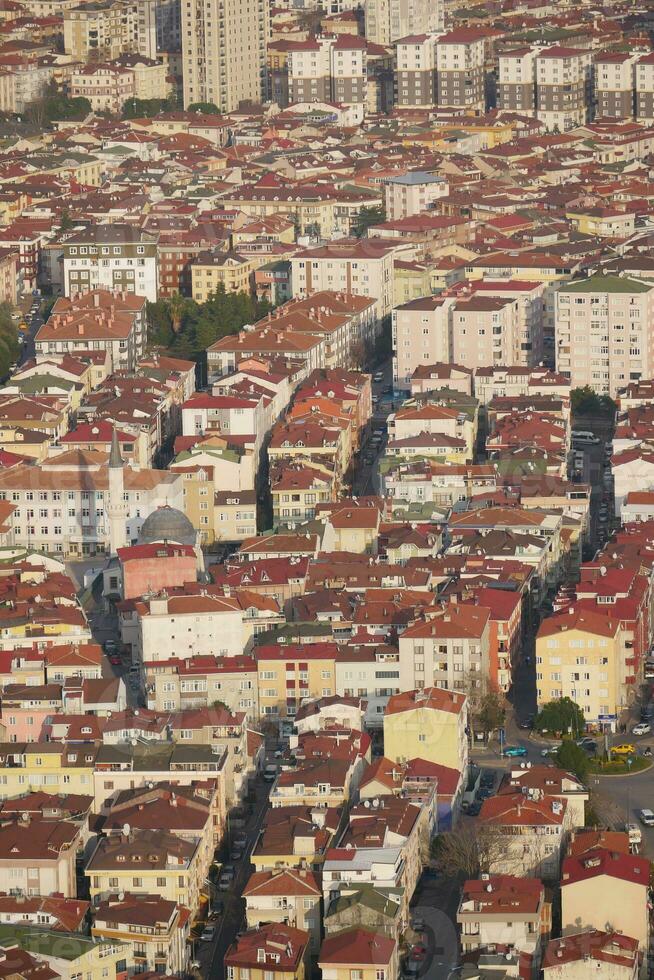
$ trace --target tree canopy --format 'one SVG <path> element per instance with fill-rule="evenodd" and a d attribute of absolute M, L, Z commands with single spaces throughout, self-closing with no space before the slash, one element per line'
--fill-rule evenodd
<path fill-rule="evenodd" d="M 571 390 L 571 406 L 573 415 L 587 417 L 598 417 L 612 420 L 615 416 L 617 405 L 608 395 L 598 395 L 589 385 Z"/>
<path fill-rule="evenodd" d="M 177 107 L 177 100 L 174 94 L 164 99 L 145 99 L 131 98 L 125 101 L 122 108 L 122 119 L 148 118 L 156 115 L 162 112 L 173 110 Z"/>
<path fill-rule="evenodd" d="M 578 736 L 584 731 L 585 721 L 582 709 L 569 696 L 559 699 L 553 700 L 543 705 L 536 718 L 534 726 L 537 731 L 560 735 L 569 733 Z"/>
<path fill-rule="evenodd" d="M 187 107 L 187 111 L 211 115 L 220 115 L 220 109 L 212 102 L 199 101 L 191 104 Z"/>
<path fill-rule="evenodd" d="M 11 305 L 5 301 L 0 304 L 0 378 L 5 378 L 9 373 L 11 365 L 16 362 L 20 353 L 20 342 L 18 336 L 18 329 L 11 317 Z"/>
<path fill-rule="evenodd" d="M 28 105 L 26 111 L 26 117 L 35 124 L 42 126 L 50 123 L 54 120 L 83 120 L 93 109 L 88 99 L 82 97 L 70 98 L 58 93 L 48 90 L 44 96 Z"/>
<path fill-rule="evenodd" d="M 353 233 L 358 238 L 364 237 L 367 232 L 368 228 L 386 221 L 386 213 L 383 205 L 375 205 L 369 207 L 365 206 L 361 208 L 352 227 Z"/>
<path fill-rule="evenodd" d="M 203 305 L 177 294 L 170 299 L 162 299 L 147 305 L 149 341 L 168 350 L 178 356 L 199 360 L 209 346 L 221 338 L 235 333 L 247 323 L 254 322 L 267 314 L 272 308 L 268 302 L 255 300 L 247 293 L 227 293 L 221 285 L 216 292 Z"/>
<path fill-rule="evenodd" d="M 589 759 L 586 752 L 572 740 L 566 739 L 557 751 L 555 757 L 557 762 L 560 767 L 575 774 L 582 784 L 586 780 L 589 769 Z"/>

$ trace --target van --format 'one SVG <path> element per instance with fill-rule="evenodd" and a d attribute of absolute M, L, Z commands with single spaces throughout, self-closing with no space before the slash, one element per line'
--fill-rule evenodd
<path fill-rule="evenodd" d="M 277 766 L 273 764 L 270 764 L 265 767 L 263 775 L 264 780 L 268 782 L 272 782 L 276 779 L 278 771 Z"/>
<path fill-rule="evenodd" d="M 600 440 L 592 432 L 585 430 L 573 430 L 571 435 L 573 443 L 575 442 L 583 444 L 599 444 Z"/>

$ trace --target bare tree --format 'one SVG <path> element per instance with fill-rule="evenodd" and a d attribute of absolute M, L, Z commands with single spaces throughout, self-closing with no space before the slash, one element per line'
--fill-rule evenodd
<path fill-rule="evenodd" d="M 490 873 L 494 871 L 499 861 L 506 857 L 506 837 L 494 827 L 470 820 L 456 829 L 439 835 L 434 842 L 433 852 L 437 865 L 444 875 L 455 878 L 477 878 L 482 873 Z"/>

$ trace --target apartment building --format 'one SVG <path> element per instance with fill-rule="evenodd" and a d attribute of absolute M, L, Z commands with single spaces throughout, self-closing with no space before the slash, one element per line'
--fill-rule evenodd
<path fill-rule="evenodd" d="M 635 658 L 626 645 L 626 638 L 619 619 L 597 612 L 587 611 L 572 606 L 543 620 L 539 628 L 536 645 L 537 698 L 540 705 L 557 698 L 568 697 L 580 705 L 587 721 L 614 731 L 621 711 L 628 706 L 635 678 Z"/>
<path fill-rule="evenodd" d="M 75 898 L 77 894 L 76 885 L 76 857 L 78 849 L 82 844 L 80 831 L 77 825 L 69 821 L 31 820 L 28 814 L 21 814 L 24 819 L 0 826 L 0 880 L 3 892 L 27 896 L 58 894 L 65 898 Z"/>
<path fill-rule="evenodd" d="M 536 58 L 537 116 L 546 126 L 547 130 L 565 132 L 586 122 L 591 104 L 592 54 L 587 50 L 556 45 L 540 50 Z"/>
<path fill-rule="evenodd" d="M 44 360 L 53 355 L 60 357 L 67 354 L 72 355 L 90 350 L 107 352 L 108 358 L 109 371 L 125 370 L 134 371 L 145 350 L 147 338 L 146 303 L 144 296 L 137 296 L 130 292 L 121 292 L 95 286 L 81 294 L 57 299 L 47 321 L 39 327 L 35 337 L 35 351 L 38 360 Z"/>
<path fill-rule="evenodd" d="M 642 280 L 610 275 L 595 275 L 587 279 L 563 285 L 556 298 L 556 347 L 557 371 L 569 378 L 573 388 L 588 385 L 598 392 L 614 396 L 630 382 L 651 377 L 654 372 L 654 347 L 652 333 L 654 310 L 654 286 Z"/>
<path fill-rule="evenodd" d="M 635 67 L 635 94 L 636 102 L 635 109 L 637 121 L 646 124 L 654 121 L 654 52 L 642 56 L 637 61 Z"/>
<path fill-rule="evenodd" d="M 499 365 L 516 363 L 516 350 L 521 344 L 521 320 L 519 302 L 511 297 L 492 296 L 475 293 L 468 299 L 457 300 L 452 309 L 452 360 L 472 369 L 495 364 Z"/>
<path fill-rule="evenodd" d="M 259 703 L 261 716 L 277 718 L 294 717 L 303 700 L 329 697 L 336 692 L 335 666 L 338 650 L 336 643 L 326 642 L 306 644 L 279 644 L 261 645 L 255 648 L 254 653 L 258 668 L 259 684 Z"/>
<path fill-rule="evenodd" d="M 490 610 L 486 607 L 461 603 L 456 603 L 447 607 L 443 613 L 411 624 L 402 633 L 399 639 L 400 663 L 400 690 L 409 690 L 433 685 L 451 690 L 466 690 L 477 685 L 481 691 L 482 681 L 488 677 L 490 672 L 489 656 L 490 648 Z"/>
<path fill-rule="evenodd" d="M 362 980 L 397 980 L 400 974 L 398 943 L 394 939 L 380 934 L 374 930 L 356 928 L 327 936 L 323 941 L 318 959 L 318 964 L 323 980 L 348 980 L 353 974 Z"/>
<path fill-rule="evenodd" d="M 383 722 L 385 755 L 391 760 L 401 762 L 417 758 L 447 766 L 462 772 L 467 771 L 468 753 L 468 740 L 466 732 L 468 723 L 468 703 L 465 694 L 428 685 L 429 675 L 425 672 L 425 687 L 392 696 L 388 702 Z"/>
<path fill-rule="evenodd" d="M 377 315 L 381 318 L 390 314 L 394 304 L 393 281 L 393 267 L 396 258 L 401 258 L 410 246 L 391 243 L 377 239 L 342 239 L 311 249 L 302 250 L 291 258 L 291 272 L 293 296 L 302 299 L 317 292 L 334 291 L 368 297 L 377 301 Z"/>
<path fill-rule="evenodd" d="M 636 73 L 639 56 L 628 51 L 608 51 L 596 55 L 594 65 L 594 85 L 598 116 L 616 119 L 632 119 L 635 112 L 635 99 Z"/>
<path fill-rule="evenodd" d="M 282 922 L 309 933 L 311 951 L 316 954 L 320 946 L 322 893 L 319 881 L 313 872 L 305 868 L 284 868 L 282 869 L 257 871 L 250 876 L 243 890 L 243 894 L 246 904 L 246 919 L 248 928 L 256 928 L 267 922 Z"/>
<path fill-rule="evenodd" d="M 118 223 L 95 225 L 84 231 L 70 236 L 63 244 L 64 293 L 67 297 L 101 288 L 144 296 L 151 302 L 156 301 L 158 292 L 158 235 L 142 231 L 137 226 Z"/>
<path fill-rule="evenodd" d="M 294 45 L 287 56 L 289 93 L 290 103 L 325 102 L 332 101 L 348 105 L 360 105 L 363 111 L 367 98 L 367 40 L 359 35 L 342 34 L 313 36 Z"/>
<path fill-rule="evenodd" d="M 500 946 L 530 955 L 537 963 L 540 958 L 540 945 L 551 929 L 551 903 L 546 900 L 545 888 L 540 881 L 529 878 L 525 879 L 510 875 L 500 876 L 485 876 L 480 879 L 469 880 L 464 883 L 457 913 L 457 921 L 461 928 L 461 944 L 463 954 L 489 947 Z"/>
<path fill-rule="evenodd" d="M 251 980 L 304 980 L 307 975 L 309 936 L 307 932 L 282 923 L 272 922 L 240 934 L 227 950 L 224 957 L 226 980 L 243 980 L 247 977 Z"/>
<path fill-rule="evenodd" d="M 449 193 L 449 183 L 445 178 L 439 175 L 422 171 L 410 171 L 405 174 L 390 178 L 384 184 L 386 217 L 388 221 L 394 221 L 409 217 L 431 208 L 435 201 Z"/>
<path fill-rule="evenodd" d="M 266 90 L 266 45 L 270 35 L 269 6 L 264 0 L 245 0 L 239 3 L 232 3 L 227 0 L 189 0 L 181 8 L 183 96 L 184 106 L 199 102 L 212 102 L 223 112 L 230 112 L 238 108 L 240 101 L 260 102 Z"/>
<path fill-rule="evenodd" d="M 393 376 L 394 387 L 407 392 L 411 390 L 413 373 L 423 365 L 433 364 L 437 362 L 447 363 L 452 360 L 451 354 L 453 345 L 451 308 L 454 301 L 437 296 L 428 296 L 423 298 L 416 299 L 393 309 L 392 314 Z"/>
<path fill-rule="evenodd" d="M 175 975 L 186 972 L 190 953 L 189 939 L 191 920 L 186 907 L 153 895 L 132 895 L 125 897 L 114 896 L 97 906 L 91 932 L 94 939 L 124 943 L 131 952 L 128 962 L 128 970 L 135 972 L 151 972 Z"/>
<path fill-rule="evenodd" d="M 99 0 L 78 5 L 63 11 L 64 49 L 74 62 L 85 63 L 89 61 L 111 60 L 126 52 L 137 53 L 156 60 L 157 48 L 157 9 L 160 0 Z"/>
<path fill-rule="evenodd" d="M 567 801 L 541 794 L 529 796 L 519 793 L 495 796 L 483 802 L 479 820 L 496 835 L 496 846 L 488 857 L 487 865 L 492 875 L 511 875 L 521 878 L 533 877 L 553 881 L 558 880 L 562 849 L 570 826 L 567 811 Z"/>
<path fill-rule="evenodd" d="M 365 36 L 373 43 L 386 46 L 412 35 L 442 31 L 444 22 L 444 0 L 365 0 Z"/>
<path fill-rule="evenodd" d="M 485 49 L 485 34 L 470 28 L 458 28 L 438 37 L 436 44 L 437 98 L 438 105 L 459 108 L 483 114 L 485 108 L 485 80 L 484 71 Z"/>
<path fill-rule="evenodd" d="M 133 830 L 129 828 L 124 833 L 98 838 L 96 846 L 86 864 L 85 871 L 92 903 L 97 906 L 119 893 L 135 895 L 158 895 L 165 900 L 186 906 L 193 911 L 198 910 L 204 875 L 200 874 L 200 847 L 197 841 L 183 839 L 165 830 Z"/>
<path fill-rule="evenodd" d="M 406 36 L 396 42 L 396 103 L 399 108 L 431 107 L 437 102 L 437 85 L 435 35 L 430 33 L 421 33 Z"/>
<path fill-rule="evenodd" d="M 498 60 L 499 64 L 497 94 L 497 104 L 500 109 L 534 116 L 536 108 L 536 58 L 539 50 L 528 46 L 523 46 L 500 52 Z"/>

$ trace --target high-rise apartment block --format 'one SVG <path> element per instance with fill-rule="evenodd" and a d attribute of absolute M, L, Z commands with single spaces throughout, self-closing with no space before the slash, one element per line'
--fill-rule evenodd
<path fill-rule="evenodd" d="M 634 114 L 634 95 L 636 64 L 639 57 L 630 52 L 603 52 L 595 57 L 595 95 L 597 116 L 625 119 L 632 118 Z"/>
<path fill-rule="evenodd" d="M 366 35 L 369 40 L 382 45 L 389 45 L 410 35 L 435 32 L 443 30 L 444 12 L 444 0 L 366 0 L 365 12 Z"/>
<path fill-rule="evenodd" d="M 201 101 L 212 102 L 223 112 L 233 111 L 244 101 L 260 102 L 265 92 L 266 46 L 269 35 L 269 6 L 266 0 L 186 0 L 182 5 L 182 41 L 183 97 L 185 106 Z"/>
<path fill-rule="evenodd" d="M 498 108 L 525 114 L 533 115 L 536 107 L 535 65 L 537 50 L 528 46 L 524 46 L 501 52 L 499 56 L 499 69 L 497 99 Z"/>
<path fill-rule="evenodd" d="M 587 122 L 591 101 L 592 67 L 592 56 L 590 51 L 554 45 L 539 52 L 536 61 L 537 116 L 544 123 L 548 130 L 566 131 Z"/>
<path fill-rule="evenodd" d="M 435 35 L 424 33 L 405 37 L 398 41 L 396 47 L 396 104 L 401 107 L 426 107 L 434 105 L 437 97 L 436 84 L 436 60 Z"/>
<path fill-rule="evenodd" d="M 157 48 L 157 0 L 101 0 L 101 2 L 88 3 L 64 11 L 64 51 L 78 62 L 111 60 L 124 53 L 137 53 L 152 59 L 156 58 Z"/>
<path fill-rule="evenodd" d="M 572 388 L 590 386 L 599 393 L 614 396 L 630 382 L 652 377 L 654 370 L 654 285 L 640 280 L 617 276 L 600 274 L 564 286 L 557 292 L 556 315 L 556 364 L 558 372 L 570 378 Z"/>
<path fill-rule="evenodd" d="M 440 106 L 459 107 L 480 112 L 485 110 L 484 43 L 484 35 L 476 30 L 467 28 L 459 28 L 440 36 L 436 43 L 437 101 Z"/>
<path fill-rule="evenodd" d="M 367 44 L 366 39 L 357 35 L 343 34 L 338 36 L 330 35 L 311 37 L 305 41 L 297 44 L 288 53 L 289 96 L 291 103 L 303 102 L 332 101 L 344 104 L 365 106 L 367 98 Z"/>
<path fill-rule="evenodd" d="M 654 122 L 654 52 L 643 56 L 637 62 L 635 68 L 635 108 L 637 120 L 641 122 Z"/>

